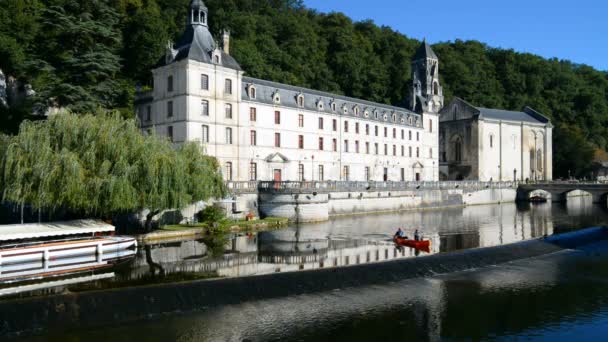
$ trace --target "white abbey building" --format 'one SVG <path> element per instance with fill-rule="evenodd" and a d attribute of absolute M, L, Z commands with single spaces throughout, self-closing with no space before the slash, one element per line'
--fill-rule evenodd
<path fill-rule="evenodd" d="M 225 179 L 238 181 L 261 180 L 291 181 L 306 180 L 396 181 L 439 180 L 438 152 L 439 111 L 443 105 L 443 98 L 438 76 L 438 59 L 426 42 L 420 47 L 413 62 L 414 81 L 412 102 L 416 111 L 248 77 L 229 53 L 229 33 L 224 32 L 222 48 L 218 47 L 208 29 L 208 12 L 202 0 L 193 0 L 186 30 L 178 43 L 169 47 L 163 60 L 153 72 L 154 88 L 152 92 L 137 99 L 136 106 L 142 129 L 148 132 L 153 130 L 177 143 L 192 141 L 200 142 L 207 154 L 216 157 L 220 162 Z"/>
<path fill-rule="evenodd" d="M 208 155 L 216 157 L 220 163 L 225 180 L 242 181 L 312 181 L 337 180 L 360 181 L 421 181 L 464 180 L 500 181 L 511 180 L 550 180 L 552 176 L 552 125 L 546 117 L 529 108 L 517 112 L 475 107 L 457 98 L 444 108 L 443 93 L 439 78 L 439 58 L 425 41 L 416 52 L 412 64 L 411 110 L 248 77 L 229 52 L 229 32 L 223 32 L 222 48 L 217 45 L 208 28 L 208 12 L 202 0 L 192 0 L 186 29 L 177 44 L 168 46 L 165 56 L 153 71 L 154 88 L 149 94 L 139 94 L 136 104 L 141 127 L 146 133 L 153 130 L 177 144 L 189 141 L 199 142 Z"/>

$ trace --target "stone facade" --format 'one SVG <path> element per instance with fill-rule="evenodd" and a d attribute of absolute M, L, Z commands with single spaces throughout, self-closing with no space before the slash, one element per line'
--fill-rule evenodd
<path fill-rule="evenodd" d="M 481 108 L 476 107 L 456 97 L 451 103 L 440 111 L 440 135 L 439 139 L 441 179 L 448 180 L 508 181 L 517 180 L 552 180 L 552 125 L 546 117 L 528 107 L 520 112 Z"/>
<path fill-rule="evenodd" d="M 202 1 L 192 1 L 189 22 L 183 36 L 177 44 L 168 46 L 166 54 L 153 71 L 154 89 L 149 94 L 140 94 L 136 102 L 136 108 L 143 130 L 167 137 L 177 144 L 189 141 L 199 142 L 210 156 L 218 157 L 225 179 L 237 181 L 264 180 L 298 181 L 302 180 L 403 181 L 430 181 L 439 179 L 438 150 L 439 117 L 437 113 L 443 100 L 438 77 L 438 59 L 425 42 L 413 63 L 413 70 L 417 81 L 414 85 L 419 105 L 413 110 L 247 77 L 236 61 L 229 55 L 229 33 L 224 31 L 222 48 L 217 46 L 207 27 L 207 10 Z"/>

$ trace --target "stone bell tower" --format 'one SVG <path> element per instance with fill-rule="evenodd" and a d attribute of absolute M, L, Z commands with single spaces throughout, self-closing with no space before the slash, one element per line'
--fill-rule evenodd
<path fill-rule="evenodd" d="M 426 112 L 429 113 L 438 113 L 444 105 L 444 99 L 442 89 L 439 79 L 439 61 L 437 56 L 425 39 L 417 50 L 412 61 L 412 72 L 413 88 L 410 103 L 413 111 L 420 113 Z"/>

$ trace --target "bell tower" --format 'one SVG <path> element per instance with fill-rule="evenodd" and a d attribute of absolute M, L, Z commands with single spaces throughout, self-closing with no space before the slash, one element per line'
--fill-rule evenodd
<path fill-rule="evenodd" d="M 190 7 L 190 15 L 188 21 L 188 25 L 197 25 L 208 26 L 208 9 L 204 4 L 203 0 L 192 0 Z"/>
<path fill-rule="evenodd" d="M 441 85 L 440 84 L 438 66 L 439 68 L 439 59 L 425 39 L 417 50 L 412 61 L 412 93 L 410 103 L 413 111 L 420 113 L 426 112 L 433 113 L 438 113 L 444 105 L 444 99 Z"/>

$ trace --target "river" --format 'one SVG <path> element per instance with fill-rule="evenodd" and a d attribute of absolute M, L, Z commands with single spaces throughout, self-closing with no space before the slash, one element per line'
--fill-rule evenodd
<path fill-rule="evenodd" d="M 608 242 L 598 242 L 576 250 L 568 250 L 542 257 L 474 270 L 406 280 L 383 285 L 352 287 L 339 290 L 257 300 L 155 318 L 147 321 L 102 328 L 82 327 L 65 332 L 52 332 L 32 340 L 67 340 L 106 341 L 110 335 L 114 341 L 146 340 L 151 341 L 268 341 L 363 341 L 400 338 L 423 340 L 547 339 L 560 338 L 592 340 L 603 336 L 608 330 Z M 103 272 L 112 272 L 112 278 L 73 285 L 68 289 L 75 291 L 131 286 L 149 283 L 219 277 L 235 277 L 372 263 L 399 258 L 411 258 L 472 248 L 496 246 L 608 223 L 608 211 L 580 197 L 566 204 L 498 205 L 335 218 L 325 223 L 295 226 L 280 230 L 252 235 L 230 236 L 224 241 L 175 241 L 141 247 L 132 259 Z M 407 249 L 398 251 L 388 242 L 396 227 L 403 227 L 409 236 L 416 228 L 432 244 L 428 253 Z M 47 289 L 35 295 L 52 293 L 56 289 Z"/>

